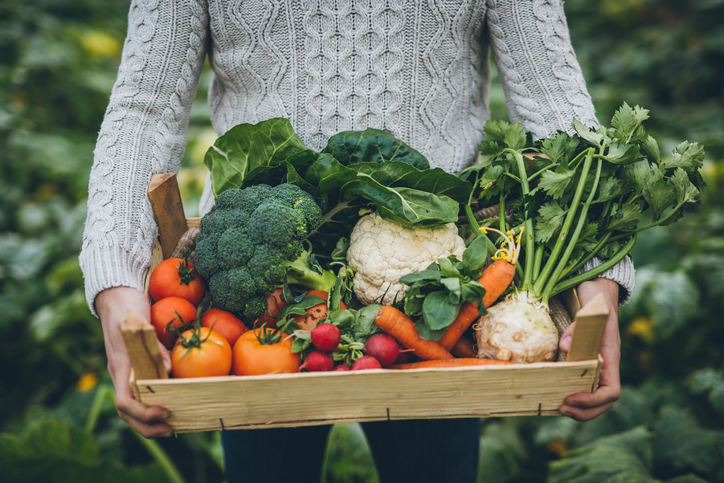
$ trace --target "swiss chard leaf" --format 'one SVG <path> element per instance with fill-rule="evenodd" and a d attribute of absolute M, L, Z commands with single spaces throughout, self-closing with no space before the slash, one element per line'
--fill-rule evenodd
<path fill-rule="evenodd" d="M 246 175 L 257 167 L 264 166 L 276 166 L 283 163 L 287 158 L 306 149 L 303 143 L 294 131 L 289 120 L 282 118 L 274 118 L 255 124 L 244 123 L 235 126 L 218 138 L 212 147 L 207 151 L 204 162 L 210 171 L 213 191 L 216 196 L 226 189 L 241 187 Z"/>
<path fill-rule="evenodd" d="M 421 170 L 429 168 L 429 162 L 423 155 L 386 131 L 370 128 L 363 131 L 347 131 L 338 133 L 329 138 L 326 148 L 321 152 L 330 154 L 343 165 L 351 165 L 359 163 L 380 163 L 384 161 L 398 161 L 412 165 Z"/>

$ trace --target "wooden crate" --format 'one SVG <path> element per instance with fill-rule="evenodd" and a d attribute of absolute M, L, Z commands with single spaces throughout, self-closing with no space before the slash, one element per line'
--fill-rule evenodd
<path fill-rule="evenodd" d="M 567 362 L 540 363 L 500 366 L 395 371 L 382 369 L 359 372 L 306 373 L 259 376 L 230 376 L 194 379 L 169 379 L 164 371 L 153 329 L 148 322 L 129 311 L 123 330 L 133 369 L 131 384 L 136 398 L 146 404 L 163 406 L 170 411 L 169 424 L 178 432 L 230 429 L 303 426 L 335 423 L 390 420 L 531 415 L 555 415 L 566 397 L 577 392 L 591 392 L 597 387 L 602 361 L 598 353 L 608 311 L 601 297 L 581 309 L 574 294 L 566 304 L 575 316 L 576 328 Z M 199 220 L 184 217 L 175 175 L 154 175 L 149 192 L 159 226 L 160 235 L 154 251 L 153 266 L 169 255 L 178 239 L 188 227 L 198 225 Z"/>

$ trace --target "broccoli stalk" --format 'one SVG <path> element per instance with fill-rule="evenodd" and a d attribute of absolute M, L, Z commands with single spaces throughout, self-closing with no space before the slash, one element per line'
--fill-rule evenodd
<path fill-rule="evenodd" d="M 311 252 L 311 244 L 309 244 L 307 249 L 303 251 L 301 255 L 292 262 L 287 264 L 287 280 L 289 284 L 298 285 L 310 290 L 321 290 L 327 292 L 331 292 L 334 287 L 337 277 L 332 271 L 323 269 Z M 309 243 L 306 239 L 305 242 Z"/>

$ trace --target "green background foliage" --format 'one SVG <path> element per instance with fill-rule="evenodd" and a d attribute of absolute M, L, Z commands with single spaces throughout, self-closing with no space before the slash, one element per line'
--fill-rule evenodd
<path fill-rule="evenodd" d="M 621 481 L 724 482 L 724 323 L 724 195 L 724 3 L 720 0 L 568 0 L 565 5 L 573 43 L 602 123 L 623 101 L 648 107 L 653 115 L 647 126 L 667 154 L 682 139 L 706 145 L 705 179 L 708 186 L 702 202 L 677 224 L 642 234 L 633 254 L 637 267 L 637 288 L 632 302 L 621 310 L 623 396 L 612 411 L 585 425 L 562 417 L 489 419 L 482 425 L 480 482 L 586 482 Z M 136 436 L 116 416 L 99 323 L 87 309 L 78 262 L 93 147 L 118 67 L 129 1 L 75 0 L 0 1 L 0 333 L 0 463 L 5 481 L 82 481 L 90 476 L 99 481 L 161 481 L 165 478 L 199 482 L 223 481 L 222 460 L 218 433 L 190 434 L 150 443 Z M 194 216 L 205 177 L 204 153 L 216 138 L 209 124 L 206 94 L 210 73 L 206 68 L 192 113 L 187 148 L 179 176 L 188 216 Z M 377 481 L 363 435 L 355 424 L 334 428 L 324 469 L 327 482 Z M 493 118 L 508 117 L 501 88 L 495 83 L 491 95 Z"/>

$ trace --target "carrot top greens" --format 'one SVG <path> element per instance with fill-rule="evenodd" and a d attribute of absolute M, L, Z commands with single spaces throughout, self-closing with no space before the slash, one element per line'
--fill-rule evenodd
<path fill-rule="evenodd" d="M 522 126 L 502 121 L 488 121 L 485 127 L 486 139 L 480 144 L 481 163 L 465 170 L 460 177 L 475 184 L 471 197 L 477 196 L 483 205 L 500 204 L 500 217 L 488 222 L 499 224 L 500 231 L 507 233 L 511 228 L 520 234 L 524 253 L 520 260 L 516 287 L 547 303 L 548 299 L 559 292 L 596 277 L 621 261 L 632 249 L 638 232 L 655 226 L 671 224 L 681 218 L 686 204 L 699 202 L 704 183 L 699 171 L 703 164 L 704 148 L 697 143 L 683 142 L 674 149 L 668 159 L 662 159 L 657 141 L 644 130 L 643 122 L 649 118 L 649 111 L 639 106 L 631 107 L 625 103 L 612 117 L 610 127 L 589 128 L 577 120 L 573 120 L 574 137 L 563 132 L 531 145 Z M 515 207 L 515 222 L 509 227 L 504 218 L 505 206 Z M 580 269 L 596 256 L 604 262 L 600 265 L 579 275 Z M 468 204 L 465 209 L 472 228 L 479 227 Z M 492 250 L 493 241 L 487 242 Z"/>

